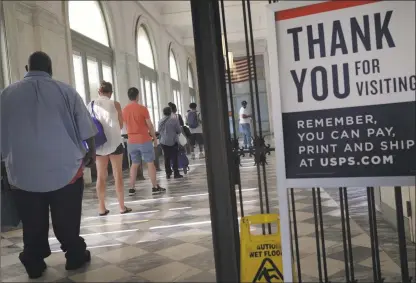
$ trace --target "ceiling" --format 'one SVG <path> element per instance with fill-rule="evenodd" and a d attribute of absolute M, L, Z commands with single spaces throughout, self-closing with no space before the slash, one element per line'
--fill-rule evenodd
<path fill-rule="evenodd" d="M 166 27 L 168 31 L 176 35 L 178 41 L 182 43 L 186 47 L 193 50 L 194 43 L 190 1 L 139 1 L 146 7 L 155 12 L 154 17 Z M 230 50 L 236 53 L 245 52 L 245 39 L 242 4 L 242 1 L 224 1 L 227 34 Z M 252 23 L 255 46 L 260 48 L 265 47 L 267 33 L 266 28 L 266 5 L 268 5 L 268 1 L 250 1 L 251 5 Z"/>

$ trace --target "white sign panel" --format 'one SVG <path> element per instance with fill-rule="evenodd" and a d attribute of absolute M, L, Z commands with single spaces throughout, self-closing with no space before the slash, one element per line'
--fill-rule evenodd
<path fill-rule="evenodd" d="M 333 1 L 323 2 L 289 1 L 272 6 L 274 18 L 269 20 L 269 51 L 273 105 L 275 130 L 277 145 L 276 150 L 279 157 L 284 157 L 280 178 L 284 179 L 284 187 L 414 185 L 416 176 L 415 111 L 416 74 L 415 67 L 415 1 Z"/>

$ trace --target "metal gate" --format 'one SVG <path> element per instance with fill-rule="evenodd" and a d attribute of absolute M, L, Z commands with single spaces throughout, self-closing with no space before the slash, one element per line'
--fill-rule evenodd
<path fill-rule="evenodd" d="M 260 108 L 256 49 L 253 31 L 252 1 L 246 0 L 240 1 L 244 32 L 245 59 L 248 67 L 249 107 L 252 114 L 252 143 L 247 149 L 241 145 L 237 125 L 233 93 L 227 25 L 226 5 L 224 0 L 191 0 L 196 55 L 202 114 L 204 118 L 204 137 L 206 141 L 207 173 L 210 201 L 215 259 L 218 282 L 239 282 L 239 249 L 238 210 L 241 217 L 247 214 L 244 204 L 241 160 L 251 156 L 255 170 L 255 176 L 258 194 L 259 210 L 254 213 L 268 213 L 277 211 L 269 196 L 277 192 L 275 182 L 271 183 L 269 179 L 277 177 L 271 172 L 274 148 L 267 141 L 262 125 L 262 112 Z M 414 263 L 416 254 L 415 245 L 406 241 L 405 234 L 401 187 L 395 187 L 397 230 L 388 230 L 376 209 L 374 188 L 345 188 L 341 183 L 339 188 L 287 188 L 290 199 L 292 254 L 298 282 L 399 282 L 411 283 L 415 268 L 409 268 L 409 260 Z M 379 225 L 381 225 L 384 233 L 395 231 L 391 240 L 385 237 L 380 241 Z M 311 276 L 305 258 L 316 264 L 316 276 Z M 380 247 L 395 245 L 394 255 L 390 255 Z M 272 233 L 273 228 L 269 225 L 263 225 L 260 229 L 263 234 Z M 393 274 L 390 269 L 393 263 L 398 267 L 397 272 Z M 352 200 L 358 200 L 359 204 L 350 205 Z M 277 1 L 264 1 L 265 5 Z"/>

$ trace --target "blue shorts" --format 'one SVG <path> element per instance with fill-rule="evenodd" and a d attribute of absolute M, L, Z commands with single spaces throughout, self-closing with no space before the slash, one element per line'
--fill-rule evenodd
<path fill-rule="evenodd" d="M 132 144 L 128 143 L 127 147 L 131 160 L 133 164 L 140 164 L 142 159 L 143 159 L 144 162 L 149 163 L 153 162 L 155 159 L 155 154 L 153 144 L 153 142 L 145 142 L 147 143 L 139 144 Z"/>

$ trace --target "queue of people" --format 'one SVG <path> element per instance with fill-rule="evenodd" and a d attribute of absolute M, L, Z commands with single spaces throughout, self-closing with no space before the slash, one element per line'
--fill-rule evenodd
<path fill-rule="evenodd" d="M 129 195 L 134 195 L 138 168 L 143 160 L 147 165 L 148 176 L 152 184 L 151 192 L 155 195 L 166 191 L 157 181 L 155 162 L 155 148 L 158 144 L 158 138 L 147 108 L 139 103 L 139 90 L 133 87 L 128 90 L 129 104 L 123 109 L 118 102 L 111 100 L 113 93 L 112 83 L 103 81 L 97 90 L 99 97 L 86 106 L 77 91 L 69 85 L 53 79 L 52 62 L 49 56 L 43 52 L 34 52 L 28 59 L 27 72 L 24 78 L 3 90 L 1 94 L 1 153 L 7 173 L 8 182 L 12 190 L 12 200 L 22 224 L 24 247 L 19 257 L 29 277 L 33 279 L 41 277 L 47 268 L 45 260 L 51 253 L 48 241 L 49 227 L 49 210 L 51 214 L 53 229 L 66 258 L 66 270 L 74 270 L 82 267 L 92 259 L 84 239 L 80 235 L 81 216 L 84 187 L 83 173 L 85 168 L 95 167 L 97 171 L 96 191 L 98 199 L 98 216 L 107 216 L 110 212 L 105 205 L 106 186 L 108 175 L 108 164 L 111 163 L 119 207 L 119 213 L 124 214 L 133 211 L 124 204 L 124 185 L 122 167 L 124 149 L 121 131 L 125 126 L 128 137 L 127 150 L 132 162 L 130 170 Z M 163 110 L 164 117 L 159 124 L 160 141 L 165 157 L 166 177 L 182 178 L 178 167 L 178 154 L 184 145 L 179 142 L 186 126 L 175 105 L 172 103 Z M 200 134 L 200 121 L 196 123 L 190 115 L 186 116 L 192 135 L 186 135 L 193 145 L 199 144 L 202 154 L 202 139 L 194 134 Z M 197 105 L 191 104 L 191 111 L 195 111 Z"/>

